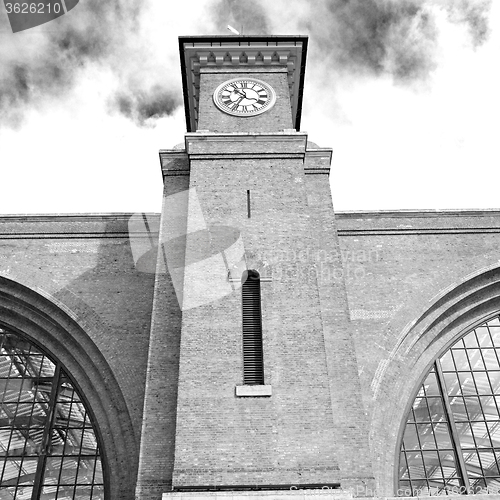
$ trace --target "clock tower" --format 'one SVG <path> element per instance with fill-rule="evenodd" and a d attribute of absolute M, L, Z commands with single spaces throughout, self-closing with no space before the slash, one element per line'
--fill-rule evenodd
<path fill-rule="evenodd" d="M 286 490 L 290 496 L 304 495 L 304 490 L 331 489 L 336 496 L 371 489 L 372 480 L 366 423 L 348 315 L 343 272 L 328 179 L 332 149 L 316 147 L 300 129 L 307 43 L 304 36 L 213 36 L 179 38 L 187 131 L 183 145 L 159 152 L 164 182 L 164 199 L 161 222 L 138 482 L 138 498 L 157 499 L 175 496 L 212 498 L 230 490 L 232 496 L 247 495 L 249 490 L 259 490 L 251 496 L 268 496 L 270 491 Z"/>

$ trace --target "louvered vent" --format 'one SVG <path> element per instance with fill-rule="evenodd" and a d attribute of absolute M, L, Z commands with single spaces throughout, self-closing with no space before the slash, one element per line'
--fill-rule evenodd
<path fill-rule="evenodd" d="M 242 288 L 243 335 L 243 349 L 244 385 L 264 385 L 264 379 L 263 357 L 262 336 L 261 305 L 260 290 L 260 277 L 258 272 L 251 270 L 245 272 L 242 279 L 243 283 Z"/>

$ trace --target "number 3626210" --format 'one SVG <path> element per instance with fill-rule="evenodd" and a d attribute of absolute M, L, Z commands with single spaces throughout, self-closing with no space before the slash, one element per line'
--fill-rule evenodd
<path fill-rule="evenodd" d="M 58 14 L 62 11 L 61 4 L 57 2 L 51 3 L 36 2 L 28 3 L 15 3 L 6 3 L 5 5 L 8 14 L 14 13 L 15 14 L 23 13 L 28 14 L 38 14 L 45 13 L 49 14 L 53 13 Z"/>

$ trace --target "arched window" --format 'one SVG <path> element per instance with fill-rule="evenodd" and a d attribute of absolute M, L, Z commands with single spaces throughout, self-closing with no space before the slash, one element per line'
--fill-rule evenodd
<path fill-rule="evenodd" d="M 243 273 L 242 280 L 242 302 L 243 324 L 243 351 L 244 385 L 264 385 L 263 347 L 262 338 L 261 303 L 260 290 L 260 276 L 258 272 L 253 270 L 248 270 Z"/>
<path fill-rule="evenodd" d="M 0 500 L 76 499 L 81 500 L 96 500 L 104 498 L 103 469 L 98 441 L 91 417 L 75 386 L 59 362 L 22 336 L 0 326 Z"/>
<path fill-rule="evenodd" d="M 436 361 L 427 375 L 416 397 L 408 416 L 400 451 L 399 478 L 399 496 L 410 496 L 453 493 L 500 493 L 500 320 L 498 316 L 477 327 L 459 340 Z"/>

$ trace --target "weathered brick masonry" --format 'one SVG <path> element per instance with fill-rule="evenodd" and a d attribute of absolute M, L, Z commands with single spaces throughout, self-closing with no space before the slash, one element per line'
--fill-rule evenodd
<path fill-rule="evenodd" d="M 120 456 L 121 484 L 111 481 L 121 493 L 113 498 L 128 498 L 135 482 L 141 421 L 145 422 L 142 447 L 148 451 L 139 470 L 139 494 L 154 497 L 171 488 L 174 466 L 177 411 L 185 412 L 185 423 L 178 431 L 179 443 L 197 435 L 197 447 L 185 446 L 178 464 L 197 449 L 204 463 L 221 464 L 224 452 L 233 462 L 243 455 L 230 446 L 248 432 L 258 453 L 259 442 L 250 431 L 275 433 L 288 461 L 309 447 L 312 461 L 338 465 L 339 471 L 324 475 L 319 480 L 348 479 L 341 471 L 373 467 L 379 494 L 394 492 L 399 435 L 414 391 L 432 359 L 475 318 L 468 315 L 436 342 L 426 326 L 418 329 L 428 316 L 462 299 L 460 308 L 477 316 L 499 307 L 499 300 L 485 300 L 490 310 L 475 307 L 483 283 L 491 287 L 497 280 L 500 215 L 498 211 L 355 213 L 337 213 L 334 221 L 328 208 L 329 188 L 318 168 L 325 167 L 323 151 L 310 144 L 299 187 L 314 215 L 309 218 L 307 242 L 285 252 L 273 253 L 271 220 L 259 212 L 265 190 L 254 207 L 255 220 L 246 220 L 248 227 L 264 228 L 261 241 L 269 241 L 265 254 L 255 248 L 255 239 L 246 239 L 249 263 L 256 267 L 268 261 L 267 275 L 276 277 L 262 284 L 264 308 L 266 374 L 274 390 L 272 398 L 235 398 L 234 387 L 242 382 L 238 334 L 233 345 L 227 340 L 232 327 L 216 328 L 215 304 L 206 309 L 204 332 L 193 323 L 193 336 L 204 334 L 203 350 L 194 357 L 204 369 L 186 367 L 179 387 L 186 386 L 190 377 L 197 377 L 189 390 L 192 396 L 177 406 L 180 312 L 167 272 L 156 276 L 156 286 L 171 298 L 167 301 L 153 300 L 154 275 L 146 271 L 152 265 L 135 261 L 132 250 L 135 240 L 151 246 L 149 234 L 129 233 L 131 214 L 119 216 L 5 216 L 0 219 L 2 294 L 2 323 L 15 322 L 25 332 L 33 309 L 53 317 L 49 333 L 36 331 L 44 345 L 67 363 L 73 374 L 81 373 L 81 386 L 87 389 L 106 443 L 113 438 L 112 425 L 126 430 L 118 447 L 109 445 Z M 312 261 L 319 276 L 316 294 L 322 305 L 320 321 L 311 312 L 307 296 L 293 304 L 285 298 L 280 305 L 280 282 L 289 273 L 290 290 L 297 286 L 297 263 Z M 324 443 L 302 438 L 318 422 L 322 427 L 333 421 L 331 456 L 324 452 Z M 328 368 L 332 410 L 323 410 L 326 400 L 310 390 L 318 385 L 318 375 Z M 233 206 L 221 205 L 206 217 L 216 221 L 222 212 L 233 222 L 246 211 L 242 200 Z M 167 195 L 185 190 L 188 177 L 176 174 L 166 182 Z M 185 153 L 176 149 L 178 159 L 164 168 L 186 173 Z M 288 309 L 295 324 L 290 331 L 281 329 L 280 311 Z M 96 399 L 94 390 L 101 392 L 126 414 L 120 415 Z M 267 456 L 259 454 L 259 468 L 280 451 L 266 444 Z M 85 381 L 89 367 L 102 374 L 90 376 L 104 384 L 100 389 Z M 228 317 L 238 306 L 238 291 L 221 315 Z M 159 313 L 148 342 L 152 303 Z M 234 407 L 237 417 L 225 423 L 223 410 Z M 251 471 L 242 466 L 237 474 L 248 482 Z M 302 475 L 308 482 L 318 475 L 309 467 Z M 328 323 L 335 320 L 337 335 L 328 337 Z M 25 319 L 13 317 L 13 296 L 18 312 L 24 311 Z M 366 452 L 363 435 L 370 434 L 371 454 Z M 142 412 L 144 390 L 153 394 Z M 285 422 L 294 424 L 288 438 L 283 434 Z M 147 389 L 145 384 L 148 346 L 150 351 Z M 147 215 L 154 233 L 158 218 Z M 344 418 L 348 433 L 337 433 Z M 228 425 L 233 428 L 224 445 L 224 432 Z M 339 246 L 330 246 L 338 231 Z M 205 406 L 196 414 L 196 399 Z M 298 482 L 295 471 L 286 480 Z M 223 169 L 210 170 L 215 179 Z M 243 405 L 253 408 L 253 419 Z M 316 352 L 324 341 L 323 356 Z M 208 438 L 198 434 L 207 427 Z M 284 344 L 291 351 L 284 359 Z M 218 338 L 220 349 L 211 349 Z M 238 176 L 249 183 L 252 176 Z M 81 346 L 93 356 L 86 358 Z M 308 387 L 303 397 L 300 385 Z M 311 248 L 320 249 L 315 258 Z M 222 372 L 215 367 L 222 361 Z M 344 328 L 347 336 L 338 335 Z"/>
<path fill-rule="evenodd" d="M 39 216 L 4 216 L 0 218 L 0 277 L 2 286 L 0 322 L 28 335 L 59 359 L 75 377 L 95 414 L 108 460 L 109 479 L 114 498 L 130 498 L 134 492 L 140 440 L 154 278 L 154 272 L 138 271 L 132 252 L 133 245 L 145 248 L 156 247 L 158 216 L 147 215 L 151 231 L 140 231 L 131 221 L 138 216 L 130 214 L 113 215 Z"/>
<path fill-rule="evenodd" d="M 399 442 L 408 409 L 418 385 L 434 358 L 475 323 L 500 309 L 497 283 L 500 237 L 500 212 L 495 210 L 429 211 L 357 212 L 336 214 L 344 272 L 342 278 L 346 285 L 350 317 L 365 409 L 369 412 L 373 464 L 380 494 L 392 494 L 396 483 Z"/>
<path fill-rule="evenodd" d="M 469 328 L 500 310 L 500 211 L 446 211 L 334 212 L 329 183 L 332 149 L 315 146 L 299 128 L 307 39 L 303 37 L 198 37 L 180 39 L 188 133 L 183 144 L 159 151 L 164 184 L 162 214 L 137 214 L 0 217 L 0 324 L 26 336 L 54 356 L 72 376 L 94 418 L 99 433 L 105 467 L 107 500 L 139 500 L 304 499 L 388 498 L 397 494 L 398 457 L 403 425 L 419 384 L 436 357 Z M 264 385 L 244 385 L 241 276 L 249 268 L 260 273 Z M 265 80 L 278 94 L 275 106 L 256 116 L 233 116 L 215 107 L 212 94 L 221 83 L 238 76 Z"/>

